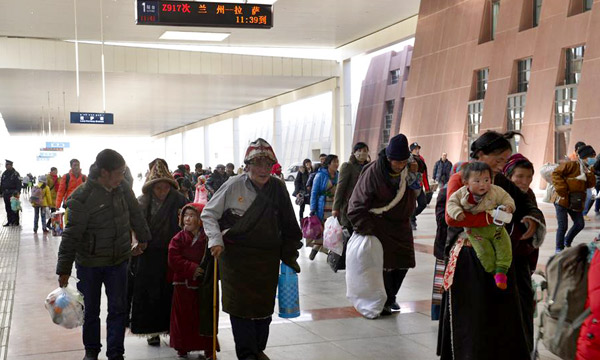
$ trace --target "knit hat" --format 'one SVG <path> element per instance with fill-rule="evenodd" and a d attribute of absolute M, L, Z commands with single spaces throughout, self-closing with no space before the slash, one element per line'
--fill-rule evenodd
<path fill-rule="evenodd" d="M 408 142 L 406 136 L 402 134 L 399 134 L 390 139 L 388 146 L 386 148 L 385 152 L 388 159 L 392 160 L 401 161 L 406 160 L 410 157 L 410 152 L 408 148 Z"/>
<path fill-rule="evenodd" d="M 592 146 L 588 145 L 586 145 L 581 147 L 580 147 L 578 151 L 578 155 L 580 159 L 584 159 L 588 157 L 595 157 L 596 153 Z"/>
<path fill-rule="evenodd" d="M 244 164 L 250 164 L 256 159 L 260 157 L 265 157 L 273 163 L 273 164 L 278 162 L 273 149 L 269 143 L 262 138 L 258 138 L 257 140 L 251 143 L 247 149 L 244 160 Z"/>
<path fill-rule="evenodd" d="M 47 183 L 47 179 L 46 175 L 41 175 L 39 176 L 38 177 L 38 181 L 42 183 Z"/>
<path fill-rule="evenodd" d="M 503 169 L 503 173 L 506 177 L 510 178 L 514 170 L 517 166 L 518 165 L 524 163 L 531 163 L 528 159 L 521 154 L 520 153 L 516 153 L 511 156 L 508 159 L 506 164 Z"/>
<path fill-rule="evenodd" d="M 200 217 L 201 214 L 205 206 L 204 204 L 194 203 L 189 203 L 182 207 L 182 208 L 179 215 L 179 225 L 182 230 L 184 226 L 183 221 L 184 214 L 186 209 L 191 209 L 196 211 L 199 217 Z M 200 222 L 200 226 L 202 227 L 202 222 Z"/>
<path fill-rule="evenodd" d="M 178 183 L 173 177 L 170 172 L 167 166 L 165 161 L 161 159 L 157 159 L 150 164 L 153 164 L 149 172 L 145 182 L 142 188 L 142 193 L 146 194 L 150 192 L 153 185 L 159 182 L 164 181 L 168 183 L 176 189 L 179 189 Z"/>

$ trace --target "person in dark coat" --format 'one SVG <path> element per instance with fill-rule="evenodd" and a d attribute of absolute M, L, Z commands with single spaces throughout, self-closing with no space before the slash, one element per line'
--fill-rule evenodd
<path fill-rule="evenodd" d="M 296 203 L 299 204 L 299 218 L 300 220 L 305 216 L 303 216 L 306 204 L 310 204 L 310 192 L 307 188 L 308 179 L 312 171 L 312 163 L 310 159 L 305 159 L 302 164 L 298 172 L 294 181 L 295 189 L 291 196 L 296 196 Z"/>
<path fill-rule="evenodd" d="M 389 315 L 392 311 L 400 309 L 396 301 L 396 295 L 409 269 L 415 267 L 415 261 L 414 242 L 410 222 L 410 217 L 414 210 L 416 201 L 416 194 L 408 188 L 408 159 L 410 155 L 407 139 L 402 133 L 391 139 L 388 146 L 379 153 L 378 160 L 366 165 L 361 174 L 351 196 L 348 208 L 348 218 L 354 226 L 354 231 L 362 235 L 372 235 L 377 237 L 383 246 L 384 258 L 384 264 L 383 275 L 387 298 L 382 315 Z M 386 206 L 387 210 L 380 214 L 374 214 L 370 210 Z"/>
<path fill-rule="evenodd" d="M 453 164 L 447 159 L 447 153 L 442 153 L 441 159 L 437 161 L 434 166 L 433 177 L 434 180 L 439 183 L 439 187 L 441 188 L 445 186 L 449 180 Z"/>
<path fill-rule="evenodd" d="M 411 219 L 411 224 L 412 230 L 417 230 L 417 217 L 427 206 L 431 198 L 432 194 L 430 190 L 427 168 L 425 160 L 420 154 L 421 147 L 416 141 L 410 145 L 411 156 L 416 162 L 418 166 L 418 174 L 419 187 L 416 191 L 417 195 L 417 205 Z"/>
<path fill-rule="evenodd" d="M 439 324 L 438 353 L 442 360 L 484 359 L 489 360 L 502 360 L 509 359 L 522 360 L 529 359 L 533 348 L 533 339 L 529 338 L 527 316 L 521 304 L 526 301 L 533 303 L 531 295 L 523 295 L 518 285 L 531 280 L 528 257 L 521 257 L 514 253 L 512 264 L 507 274 L 508 280 L 506 290 L 500 290 L 496 287 L 492 274 L 485 272 L 475 252 L 466 239 L 463 228 L 467 226 L 485 227 L 493 220 L 487 213 L 473 214 L 466 213 L 466 221 L 457 221 L 446 215 L 446 221 L 449 226 L 445 254 L 449 258 L 444 281 L 445 290 L 442 301 L 442 311 Z M 516 209 L 512 219 L 527 229 L 518 239 L 511 236 L 513 250 L 519 241 L 526 241 L 532 238 L 532 244 L 539 247 L 545 232 L 544 215 L 531 199 L 523 195 L 521 190 L 501 173 L 512 151 L 510 140 L 519 133 L 511 132 L 503 134 L 493 131 L 488 131 L 477 139 L 471 146 L 471 158 L 489 164 L 494 173 L 494 184 L 504 189 L 515 201 Z M 447 199 L 462 186 L 461 173 L 457 173 L 451 177 L 447 187 Z M 523 281 L 516 278 L 523 277 Z"/>
<path fill-rule="evenodd" d="M 227 180 L 226 169 L 224 165 L 218 164 L 212 174 L 208 179 L 206 183 L 206 188 L 209 194 L 209 200 L 219 189 Z"/>
<path fill-rule="evenodd" d="M 106 355 L 108 359 L 123 359 L 124 351 L 124 341 L 127 318 L 127 263 L 131 256 L 139 256 L 145 250 L 150 239 L 150 233 L 134 195 L 128 184 L 123 181 L 126 167 L 125 161 L 119 153 L 110 149 L 105 149 L 98 154 L 95 162 L 90 169 L 89 180 L 75 190 L 67 201 L 68 209 L 68 219 L 60 244 L 56 269 L 60 287 L 67 287 L 74 261 L 76 266 L 78 282 L 76 287 L 82 293 L 85 307 L 83 329 L 83 342 L 85 349 L 85 360 L 97 360 L 101 349 L 101 329 L 100 310 L 103 285 L 108 305 L 108 315 L 106 319 Z M 136 235 L 137 242 L 132 246 L 131 234 L 132 230 Z"/>
<path fill-rule="evenodd" d="M 230 180 L 216 193 L 203 210 L 201 217 L 212 255 L 218 259 L 221 283 L 223 312 L 229 313 L 237 358 L 268 360 L 268 356 L 264 352 L 267 345 L 272 314 L 274 309 L 280 262 L 284 263 L 299 274 L 300 268 L 297 262 L 302 236 L 285 183 L 269 175 L 271 168 L 278 161 L 269 143 L 260 138 L 249 145 L 244 160 L 249 171 Z"/>
<path fill-rule="evenodd" d="M 178 184 L 169 171 L 166 162 L 160 158 L 151 163 L 151 168 L 145 183 L 142 188 L 143 195 L 138 198 L 139 205 L 150 230 L 152 238 L 143 254 L 130 262 L 130 271 L 132 275 L 132 292 L 130 330 L 133 334 L 146 335 L 149 345 L 156 346 L 160 344 L 159 334 L 169 333 L 172 295 L 172 286 L 168 266 L 168 249 L 170 241 L 176 233 L 180 232 L 178 212 L 183 206 L 189 202 L 178 190 Z"/>
<path fill-rule="evenodd" d="M 7 223 L 2 226 L 19 226 L 19 218 L 17 213 L 12 210 L 10 199 L 17 192 L 21 193 L 22 183 L 19 173 L 13 168 L 13 162 L 7 159 L 5 164 L 6 170 L 2 174 L 0 184 L 0 193 L 2 193 L 5 205 L 5 209 L 7 214 Z"/>
<path fill-rule="evenodd" d="M 332 216 L 338 218 L 341 225 L 352 233 L 352 225 L 347 215 L 348 209 L 348 203 L 363 168 L 368 163 L 369 155 L 369 150 L 368 145 L 363 142 L 357 142 L 353 148 L 353 153 L 350 157 L 349 161 L 342 164 L 339 173 L 338 184 L 336 190 L 334 199 Z"/>

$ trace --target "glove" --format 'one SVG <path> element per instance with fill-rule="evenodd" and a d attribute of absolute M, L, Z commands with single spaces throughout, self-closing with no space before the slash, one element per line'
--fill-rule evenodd
<path fill-rule="evenodd" d="M 300 267 L 296 260 L 295 260 L 291 263 L 286 263 L 286 265 L 287 265 L 291 268 L 297 273 L 300 273 L 301 271 Z"/>

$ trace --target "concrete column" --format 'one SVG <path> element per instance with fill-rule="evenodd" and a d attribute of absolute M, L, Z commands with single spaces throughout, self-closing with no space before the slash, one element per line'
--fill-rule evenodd
<path fill-rule="evenodd" d="M 341 107 L 342 101 L 341 97 L 342 93 L 340 87 L 341 83 L 341 79 L 339 76 L 336 80 L 336 86 L 332 93 L 332 113 L 331 136 L 331 144 L 329 153 L 338 155 L 341 161 L 343 158 L 341 152 L 341 137 L 340 124 L 342 123 L 341 119 L 343 112 Z"/>
<path fill-rule="evenodd" d="M 236 171 L 241 164 L 243 159 L 240 159 L 240 155 L 239 132 L 239 117 L 233 117 L 232 121 L 233 123 L 233 162 L 236 167 Z"/>
<path fill-rule="evenodd" d="M 206 169 L 209 167 L 210 153 L 210 143 L 209 130 L 209 126 L 204 126 L 204 157 L 203 164 Z"/>
<path fill-rule="evenodd" d="M 284 156 L 283 152 L 282 141 L 282 125 L 281 106 L 275 106 L 273 110 L 273 127 L 272 138 L 271 143 L 274 149 L 276 155 L 279 161 L 283 161 L 283 156 Z"/>
<path fill-rule="evenodd" d="M 341 86 L 343 103 L 340 109 L 342 113 L 340 117 L 341 119 L 341 147 L 339 155 L 340 157 L 340 162 L 348 160 L 351 153 L 353 136 L 352 119 L 352 96 L 351 59 L 347 59 L 343 63 L 342 82 Z"/>

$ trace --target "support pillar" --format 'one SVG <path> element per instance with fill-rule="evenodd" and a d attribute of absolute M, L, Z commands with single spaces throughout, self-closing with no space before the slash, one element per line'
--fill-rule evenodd
<path fill-rule="evenodd" d="M 240 159 L 240 152 L 239 129 L 239 117 L 234 117 L 232 120 L 233 126 L 232 124 L 233 130 L 233 162 L 236 167 L 236 170 L 241 164 L 243 159 Z"/>
<path fill-rule="evenodd" d="M 204 126 L 204 158 L 203 160 L 204 168 L 209 169 L 207 168 L 211 165 L 209 164 L 210 158 L 210 141 L 209 130 L 209 126 Z"/>
<path fill-rule="evenodd" d="M 274 149 L 276 155 L 279 161 L 283 161 L 282 135 L 282 123 L 281 106 L 276 106 L 273 110 L 273 129 L 271 143 Z"/>

